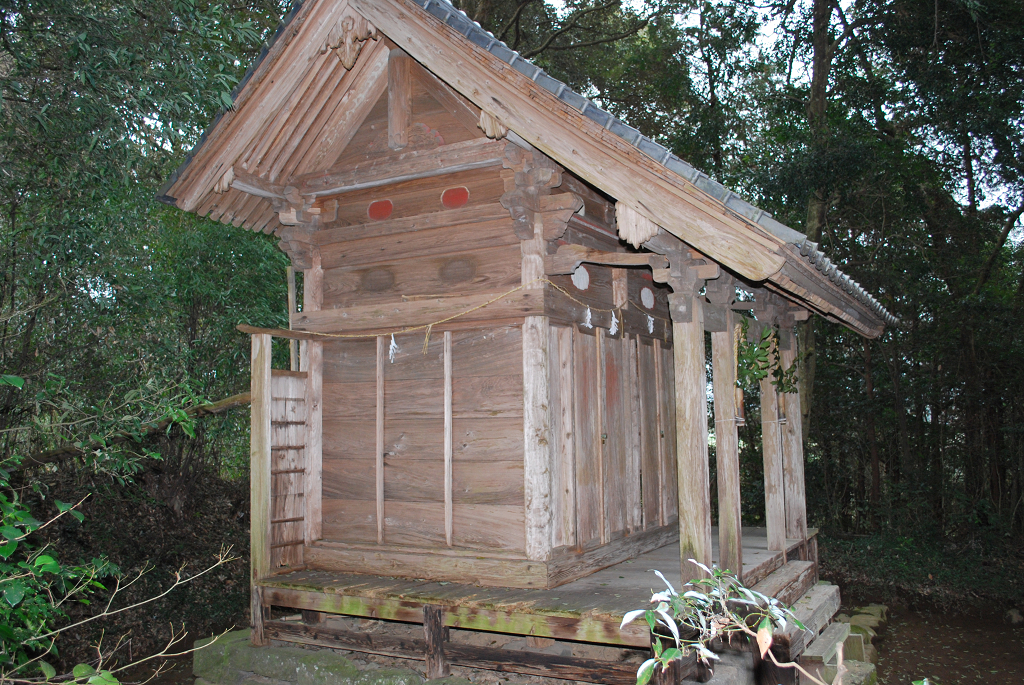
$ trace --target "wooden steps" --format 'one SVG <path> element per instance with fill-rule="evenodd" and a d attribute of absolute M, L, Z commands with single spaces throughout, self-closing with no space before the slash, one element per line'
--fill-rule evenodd
<path fill-rule="evenodd" d="M 835 678 L 837 667 L 838 648 L 850 635 L 850 624 L 840 623 L 832 623 L 817 637 L 809 644 L 804 652 L 800 657 L 800 664 L 806 669 L 817 677 L 827 682 L 831 682 Z"/>

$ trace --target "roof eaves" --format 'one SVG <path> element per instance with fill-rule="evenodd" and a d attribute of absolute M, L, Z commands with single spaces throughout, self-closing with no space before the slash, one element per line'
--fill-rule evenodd
<path fill-rule="evenodd" d="M 429 13 L 512 67 L 563 102 L 642 152 L 672 172 L 682 177 L 738 215 L 755 224 L 780 240 L 798 247 L 801 255 L 816 266 L 824 256 L 806 236 L 774 219 L 771 214 L 746 201 L 719 183 L 700 172 L 666 148 L 631 127 L 524 58 L 495 37 L 446 0 L 410 0 Z M 830 269 L 824 273 L 828 279 L 889 324 L 894 325 L 900 321 L 886 310 L 857 283 L 830 264 Z M 804 250 L 804 244 L 814 245 L 814 250 Z"/>

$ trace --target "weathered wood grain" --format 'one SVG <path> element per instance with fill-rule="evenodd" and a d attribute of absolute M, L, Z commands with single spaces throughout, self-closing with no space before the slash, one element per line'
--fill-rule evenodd
<path fill-rule="evenodd" d="M 784 497 L 786 516 L 786 537 L 792 539 L 807 539 L 806 497 L 805 492 L 802 418 L 799 389 L 794 393 L 788 393 L 780 395 L 780 410 L 786 421 L 781 425 L 783 465 Z M 797 340 L 792 329 L 782 328 L 780 332 L 781 362 L 783 369 L 790 369 L 798 357 Z"/>
<path fill-rule="evenodd" d="M 692 558 L 708 567 L 712 564 L 707 424 L 705 346 L 702 307 L 699 297 L 690 297 L 686 306 L 692 315 L 689 322 L 673 321 L 674 378 L 675 382 L 675 418 L 680 546 L 682 567 L 687 568 L 687 560 Z M 682 577 L 684 583 L 691 578 Z"/>
<path fill-rule="evenodd" d="M 767 378 L 760 382 L 761 416 L 766 522 L 769 550 L 784 550 L 786 537 L 786 515 L 784 497 L 784 483 L 781 435 L 779 423 L 779 407 L 777 390 L 771 379 Z"/>
<path fill-rule="evenodd" d="M 250 449 L 250 536 L 251 580 L 253 587 L 261 579 L 269 575 L 271 566 L 270 534 L 271 466 L 271 367 L 272 339 L 270 335 L 261 334 L 251 336 L 251 418 Z"/>
<path fill-rule="evenodd" d="M 601 537 L 599 475 L 599 436 L 598 421 L 600 397 L 598 384 L 599 380 L 596 336 L 577 335 L 573 337 L 574 392 L 575 404 L 574 409 L 576 480 L 577 544 L 583 545 Z"/>
<path fill-rule="evenodd" d="M 552 457 L 554 461 L 552 472 L 552 546 L 556 548 L 567 545 L 572 546 L 576 545 L 576 516 L 573 373 L 573 341 L 574 327 L 551 326 L 549 348 L 551 356 L 549 386 L 552 427 Z"/>
<path fill-rule="evenodd" d="M 735 333 L 735 315 L 726 309 L 726 331 L 711 333 L 712 349 L 716 465 L 718 492 L 719 566 L 742 575 L 742 534 L 739 457 L 735 399 L 736 380 Z"/>
<path fill-rule="evenodd" d="M 306 417 L 304 503 L 305 508 L 304 535 L 305 543 L 309 544 L 320 538 L 322 522 L 323 456 L 323 402 L 324 346 L 322 342 L 303 341 L 300 360 L 301 368 L 307 375 L 305 390 Z M 303 309 L 310 312 L 323 306 L 323 275 L 319 255 L 314 255 L 312 267 L 304 272 L 303 283 Z"/>

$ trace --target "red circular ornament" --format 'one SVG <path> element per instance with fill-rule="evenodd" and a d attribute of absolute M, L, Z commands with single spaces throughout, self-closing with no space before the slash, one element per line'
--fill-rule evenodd
<path fill-rule="evenodd" d="M 441 202 L 444 207 L 448 209 L 454 209 L 466 205 L 469 199 L 469 192 L 468 188 L 464 186 L 445 189 L 441 196 Z"/>
<path fill-rule="evenodd" d="M 371 203 L 368 208 L 368 216 L 371 220 L 378 221 L 384 220 L 390 217 L 393 212 L 393 204 L 391 200 L 379 200 Z"/>

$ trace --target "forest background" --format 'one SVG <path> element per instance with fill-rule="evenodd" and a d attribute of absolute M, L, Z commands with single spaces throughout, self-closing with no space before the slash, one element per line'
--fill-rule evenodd
<path fill-rule="evenodd" d="M 512 47 L 694 165 L 806 234 L 903 322 L 872 342 L 820 319 L 802 328 L 799 379 L 804 391 L 809 517 L 822 531 L 825 572 L 865 593 L 926 597 L 955 606 L 979 600 L 1011 602 L 1024 591 L 1024 340 L 1019 324 L 1024 303 L 1024 11 L 1018 0 L 784 0 L 778 1 L 456 0 L 456 4 Z M 67 516 L 27 538 L 21 546 L 74 565 L 104 555 L 126 573 L 150 563 L 156 568 L 123 596 L 140 597 L 168 584 L 168 571 L 211 560 L 223 542 L 247 553 L 247 409 L 191 418 L 186 410 L 248 389 L 248 341 L 235 324 L 286 327 L 286 259 L 273 240 L 156 204 L 157 189 L 192 148 L 290 7 L 284 0 L 0 0 L 0 413 L 4 524 L 24 533 L 39 526 L 7 511 L 29 511 L 42 522 L 82 497 L 83 523 Z M 134 631 L 121 651 L 152 649 L 168 631 L 162 620 L 175 620 L 197 634 L 241 619 L 248 601 L 244 559 L 149 610 L 144 625 L 128 617 L 106 622 L 107 632 Z M 764 518 L 757 393 L 750 391 L 740 440 L 745 524 L 758 525 Z M 97 635 L 88 626 L 61 638 L 62 657 L 79 659 Z M 0 614 L 11 626 L 32 619 L 24 598 L 4 591 Z M 70 603 L 60 610 L 81 617 L 90 608 Z M 40 571 L 36 589 L 56 586 Z M 154 434 L 146 426 L 170 422 Z"/>

